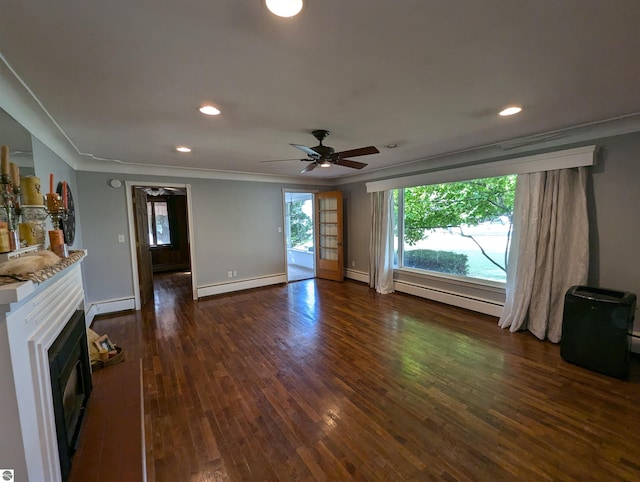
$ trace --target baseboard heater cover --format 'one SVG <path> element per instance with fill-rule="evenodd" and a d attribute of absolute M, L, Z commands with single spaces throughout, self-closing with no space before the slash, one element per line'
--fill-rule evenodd
<path fill-rule="evenodd" d="M 284 272 L 280 274 L 261 277 L 259 277 L 224 283 L 219 283 L 203 286 L 197 288 L 197 294 L 198 298 L 210 296 L 266 286 L 283 283 L 287 283 L 287 276 Z"/>
<path fill-rule="evenodd" d="M 91 303 L 88 309 L 87 308 L 86 319 L 87 327 L 89 327 L 96 315 L 115 313 L 126 311 L 135 310 L 135 298 L 122 298 L 124 299 L 112 300 L 108 300 Z"/>
<path fill-rule="evenodd" d="M 503 310 L 503 304 L 494 301 L 477 298 L 473 298 L 457 293 L 434 289 L 423 286 L 396 280 L 394 284 L 396 291 L 417 296 L 428 299 L 486 314 L 493 316 L 500 317 Z"/>

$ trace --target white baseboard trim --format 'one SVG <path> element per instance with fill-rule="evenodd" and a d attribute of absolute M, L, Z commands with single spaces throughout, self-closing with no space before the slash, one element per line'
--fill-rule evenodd
<path fill-rule="evenodd" d="M 347 268 L 344 271 L 344 276 L 347 278 L 351 279 L 365 283 L 369 284 L 369 277 L 368 273 Z"/>
<path fill-rule="evenodd" d="M 135 310 L 135 299 L 133 298 L 128 298 L 91 303 L 85 314 L 86 327 L 90 326 L 95 316 L 102 314 L 114 313 L 131 310 Z"/>
<path fill-rule="evenodd" d="M 640 354 L 640 331 L 634 331 L 632 332 L 631 345 L 631 352 L 635 353 Z"/>
<path fill-rule="evenodd" d="M 463 308 L 482 313 L 498 317 L 502 314 L 503 306 L 492 301 L 466 297 L 452 292 L 436 290 L 404 281 L 395 281 L 394 284 L 396 291 Z"/>
<path fill-rule="evenodd" d="M 201 287 L 197 287 L 197 298 L 215 295 L 238 291 L 266 286 L 276 284 L 287 283 L 287 275 L 284 273 L 274 275 L 224 283 L 218 283 Z"/>

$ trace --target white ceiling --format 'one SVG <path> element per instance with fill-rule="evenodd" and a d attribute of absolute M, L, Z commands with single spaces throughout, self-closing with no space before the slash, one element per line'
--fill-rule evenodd
<path fill-rule="evenodd" d="M 317 145 L 309 131 L 320 128 L 333 131 L 325 143 L 340 151 L 374 144 L 382 153 L 355 159 L 369 164 L 364 172 L 506 140 L 640 113 L 640 0 L 311 0 L 299 18 L 281 19 L 268 13 L 260 0 L 119 0 L 99 1 L 3 0 L 0 18 L 0 53 L 81 153 L 108 161 L 289 176 L 298 174 L 305 164 L 299 161 L 260 163 L 264 160 L 301 158 L 305 155 L 288 144 Z M 307 178 L 347 176 L 359 172 L 338 165 L 301 175 Z M 201 115 L 196 108 L 207 100 L 221 108 L 222 116 L 211 118 Z M 495 115 L 505 104 L 523 104 L 524 112 L 510 119 Z M 172 150 L 178 145 L 189 145 L 194 151 L 186 156 Z M 383 148 L 388 143 L 400 144 L 396 149 Z"/>

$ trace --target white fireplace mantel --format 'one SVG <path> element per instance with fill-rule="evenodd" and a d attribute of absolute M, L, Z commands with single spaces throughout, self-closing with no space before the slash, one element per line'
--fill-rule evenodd
<path fill-rule="evenodd" d="M 77 309 L 84 309 L 84 296 L 80 262 L 76 262 L 42 283 L 29 281 L 7 284 L 0 287 L 0 469 L 14 469 L 15 480 L 35 482 L 57 482 L 61 480 L 48 358 L 48 350 Z"/>

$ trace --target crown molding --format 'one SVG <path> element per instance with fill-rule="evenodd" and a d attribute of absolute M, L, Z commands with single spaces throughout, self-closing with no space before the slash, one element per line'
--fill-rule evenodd
<path fill-rule="evenodd" d="M 119 161 L 104 161 L 93 159 L 84 159 L 76 170 L 80 171 L 151 176 L 162 176 L 174 178 L 205 179 L 211 179 L 252 182 L 263 182 L 285 184 L 330 186 L 335 184 L 334 180 L 322 178 L 304 178 L 289 176 L 277 176 L 264 174 L 217 170 L 153 165 L 148 164 L 126 163 Z"/>
<path fill-rule="evenodd" d="M 480 146 L 464 150 L 436 155 L 385 168 L 370 171 L 334 180 L 334 185 L 340 185 L 358 182 L 377 181 L 410 175 L 415 175 L 465 167 L 548 152 L 591 144 L 613 137 L 640 132 L 640 112 L 629 115 L 554 131 L 550 131 L 522 137 L 510 139 L 484 146 Z"/>

